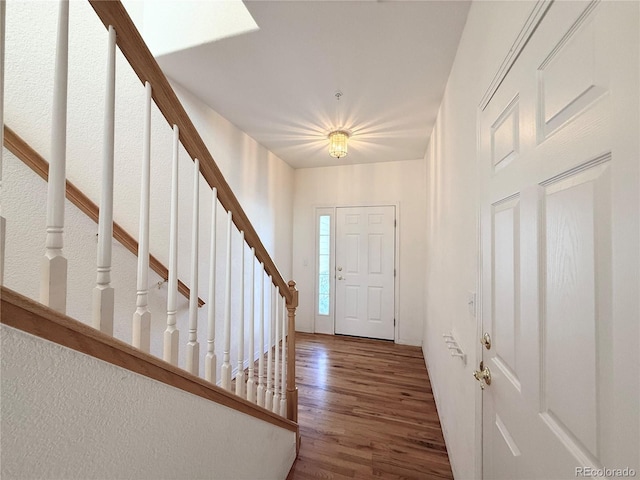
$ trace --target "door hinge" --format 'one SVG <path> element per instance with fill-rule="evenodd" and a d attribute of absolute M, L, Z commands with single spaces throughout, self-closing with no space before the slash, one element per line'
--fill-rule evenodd
<path fill-rule="evenodd" d="M 396 320 L 394 317 L 394 328 L 396 325 Z"/>
<path fill-rule="evenodd" d="M 394 220 L 394 228 L 397 227 L 397 220 Z"/>
<path fill-rule="evenodd" d="M 394 269 L 394 277 L 396 277 L 396 269 Z"/>

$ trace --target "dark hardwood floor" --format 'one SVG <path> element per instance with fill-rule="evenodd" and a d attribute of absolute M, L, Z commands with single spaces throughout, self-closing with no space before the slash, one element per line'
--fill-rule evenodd
<path fill-rule="evenodd" d="M 395 479 L 453 479 L 452 474 L 429 380 L 420 348 L 394 344 L 390 342 L 339 336 L 314 335 L 297 333 L 297 382 L 299 390 L 299 420 L 301 436 L 301 447 L 298 458 L 288 478 L 293 480 L 314 479 L 376 478 Z"/>

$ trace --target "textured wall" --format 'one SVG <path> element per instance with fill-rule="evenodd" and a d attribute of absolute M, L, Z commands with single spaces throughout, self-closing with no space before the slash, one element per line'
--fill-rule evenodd
<path fill-rule="evenodd" d="M 291 278 L 293 169 L 183 89 L 175 86 L 188 112 L 285 279 Z M 6 123 L 35 148 L 45 159 L 49 159 L 53 68 L 57 6 L 55 2 L 28 2 L 8 0 L 7 6 L 6 84 L 5 115 Z M 95 202 L 99 203 L 107 32 L 86 1 L 70 3 L 70 58 L 67 157 L 67 177 Z M 44 252 L 46 184 L 8 156 L 3 193 L 3 206 L 7 220 L 7 260 L 5 282 L 11 288 L 38 300 L 39 261 Z M 114 219 L 137 239 L 138 231 L 144 88 L 119 53 L 117 71 Z M 65 254 L 69 261 L 68 314 L 89 324 L 91 309 L 91 290 L 95 282 L 96 234 L 97 226 L 68 204 L 66 214 Z M 173 133 L 154 105 L 152 111 L 150 251 L 164 263 L 168 265 L 171 143 Z M 211 193 L 201 177 L 199 272 L 199 295 L 208 304 L 199 311 L 200 326 L 198 336 L 202 352 L 206 351 L 208 309 L 216 303 L 216 351 L 221 358 L 223 343 L 223 309 L 226 239 L 225 212 L 218 206 L 217 286 L 215 302 L 209 302 L 208 287 Z M 135 309 L 136 258 L 115 243 L 112 280 L 116 293 L 116 337 L 128 342 L 131 338 L 131 318 Z M 179 167 L 179 278 L 189 286 L 190 279 L 192 187 L 193 163 L 181 147 Z M 152 324 L 152 354 L 162 355 L 162 334 L 166 320 L 166 284 L 157 290 L 158 277 L 150 272 Z M 240 234 L 233 228 L 232 315 L 239 311 L 239 268 Z M 181 346 L 187 342 L 187 299 L 178 296 L 178 324 Z M 231 362 L 236 367 L 237 327 L 233 324 Z M 185 360 L 182 351 L 178 363 L 184 367 Z M 268 299 L 264 310 L 271 311 Z M 246 264 L 245 277 L 251 267 Z"/>
<path fill-rule="evenodd" d="M 106 366 L 106 392 L 93 385 L 102 377 L 82 365 L 100 368 L 97 362 L 72 352 L 73 363 L 68 363 L 62 348 L 22 343 L 20 356 L 2 347 L 2 478 L 284 478 L 291 462 L 282 465 L 282 459 L 291 458 L 293 440 L 280 438 L 271 429 L 255 428 L 231 411 L 152 382 Z M 291 249 L 293 169 L 178 86 L 179 93 L 218 164 L 285 278 L 291 277 Z M 5 122 L 45 157 L 49 159 L 56 2 L 7 2 L 7 20 Z M 70 2 L 70 60 L 67 153 L 67 177 L 99 204 L 106 47 L 106 32 L 87 2 Z M 40 262 L 44 252 L 46 195 L 46 183 L 4 149 L 3 214 L 7 219 L 5 285 L 37 300 Z M 144 88 L 118 53 L 117 76 L 114 219 L 137 239 L 138 227 Z M 86 323 L 91 323 L 91 291 L 96 282 L 96 224 L 67 201 L 64 254 L 68 259 L 68 315 Z M 150 250 L 166 265 L 168 259 L 171 132 L 155 105 L 152 114 Z M 207 316 L 209 308 L 216 306 L 216 350 L 220 367 L 223 348 L 223 304 L 226 239 L 225 214 L 218 205 L 217 298 L 209 302 L 208 279 L 211 194 L 201 178 L 200 277 L 199 295 L 207 303 L 199 312 L 198 340 L 201 346 L 201 375 L 207 344 Z M 131 322 L 136 300 L 136 257 L 119 244 L 114 242 L 112 283 L 116 298 L 114 336 L 128 343 L 131 339 Z M 189 285 L 191 248 L 192 160 L 180 149 L 179 278 Z M 151 354 L 162 356 L 162 336 L 166 323 L 166 284 L 156 288 L 159 276 L 149 271 L 149 299 L 152 315 Z M 232 313 L 236 319 L 239 308 L 239 232 L 233 231 Z M 183 366 L 188 327 L 187 300 L 179 294 L 177 324 L 180 334 L 179 366 Z M 231 366 L 237 367 L 237 322 L 232 327 Z M 278 451 L 274 459 L 264 459 L 265 445 Z M 100 432 L 89 427 L 95 424 L 111 430 Z M 3 333 L 3 342 L 17 339 Z M 182 413 L 167 420 L 176 408 Z"/>
<path fill-rule="evenodd" d="M 3 212 L 7 221 L 5 286 L 31 298 L 39 300 L 39 273 L 41 260 L 44 254 L 46 189 L 46 183 L 5 148 L 4 152 L 3 187 Z M 68 259 L 67 315 L 87 324 L 91 324 L 91 292 L 96 280 L 95 266 L 97 225 L 67 200 L 65 206 L 66 231 L 64 252 Z M 131 341 L 131 320 L 135 310 L 136 290 L 136 257 L 115 240 L 113 246 L 113 269 L 112 284 L 115 290 L 114 336 L 128 343 Z M 166 323 L 166 285 L 159 289 L 154 285 L 162 279 L 150 269 L 149 274 L 149 303 L 152 314 L 152 354 L 162 357 L 162 336 Z M 179 318 L 178 325 L 182 332 L 186 332 L 188 303 L 185 297 L 178 295 Z M 201 341 L 206 340 L 206 328 L 200 334 L 205 334 Z M 182 339 L 187 340 L 184 333 Z"/>
<path fill-rule="evenodd" d="M 2 408 L 1 419 L 1 475 L 3 479 L 83 479 L 118 478 L 141 479 L 284 479 L 295 457 L 295 434 L 172 387 L 3 325 L 0 329 L 2 342 L 1 373 Z"/>

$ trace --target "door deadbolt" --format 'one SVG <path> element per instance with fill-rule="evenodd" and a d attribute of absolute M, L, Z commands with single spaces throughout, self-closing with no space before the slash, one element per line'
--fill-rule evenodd
<path fill-rule="evenodd" d="M 488 350 L 490 350 L 492 345 L 491 338 L 489 334 L 490 333 L 485 332 L 483 336 L 480 341 L 481 344 Z"/>

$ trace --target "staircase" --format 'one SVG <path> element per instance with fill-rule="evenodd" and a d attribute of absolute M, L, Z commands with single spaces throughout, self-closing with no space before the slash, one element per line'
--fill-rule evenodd
<path fill-rule="evenodd" d="M 118 0 L 34 4 L 1 0 L 0 7 L 2 142 L 4 146 L 0 174 L 0 320 L 2 324 L 2 395 L 1 478 L 284 478 L 295 459 L 299 443 L 295 373 L 295 314 L 299 296 L 293 281 L 285 281 L 273 260 L 274 244 L 267 248 L 249 218 L 172 87 L 154 59 L 125 8 Z M 43 72 L 56 72 L 48 80 Z"/>

